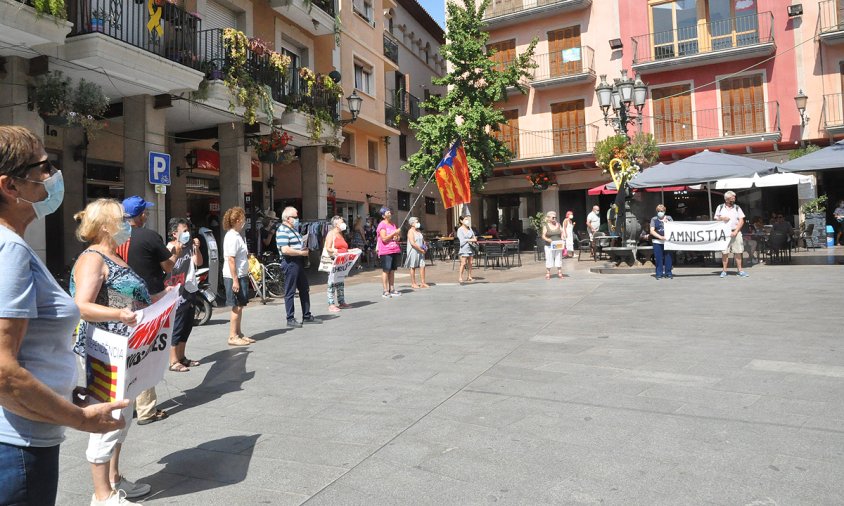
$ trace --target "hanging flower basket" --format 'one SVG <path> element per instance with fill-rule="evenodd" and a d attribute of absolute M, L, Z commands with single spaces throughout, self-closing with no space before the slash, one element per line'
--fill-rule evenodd
<path fill-rule="evenodd" d="M 535 174 L 531 174 L 525 177 L 528 179 L 535 190 L 540 191 L 546 190 L 550 186 L 556 184 L 556 176 L 552 173 L 537 173 Z"/>
<path fill-rule="evenodd" d="M 69 120 L 66 116 L 62 115 L 42 114 L 41 117 L 46 125 L 61 127 L 67 126 L 69 124 Z"/>
<path fill-rule="evenodd" d="M 264 163 L 269 163 L 273 164 L 278 163 L 282 159 L 283 155 L 280 151 L 273 152 L 263 153 L 258 154 L 258 160 Z"/>
<path fill-rule="evenodd" d="M 272 130 L 271 134 L 255 138 L 252 142 L 256 155 L 261 162 L 270 163 L 276 163 L 280 161 L 284 158 L 283 152 L 290 140 L 290 134 L 281 130 Z"/>

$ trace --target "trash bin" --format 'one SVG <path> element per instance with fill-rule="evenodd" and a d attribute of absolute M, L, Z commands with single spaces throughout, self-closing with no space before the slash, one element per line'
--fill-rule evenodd
<path fill-rule="evenodd" d="M 830 248 L 835 246 L 835 237 L 834 230 L 831 224 L 826 226 L 827 241 L 826 246 Z"/>

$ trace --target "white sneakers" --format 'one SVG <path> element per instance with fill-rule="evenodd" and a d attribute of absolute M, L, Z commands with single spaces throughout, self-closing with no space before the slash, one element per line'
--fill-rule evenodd
<path fill-rule="evenodd" d="M 140 503 L 132 502 L 126 499 L 126 494 L 121 490 L 119 491 L 113 491 L 111 495 L 106 499 L 101 501 L 96 499 L 96 495 L 93 495 L 90 505 L 93 506 L 120 506 L 118 505 L 126 506 L 139 505 Z"/>

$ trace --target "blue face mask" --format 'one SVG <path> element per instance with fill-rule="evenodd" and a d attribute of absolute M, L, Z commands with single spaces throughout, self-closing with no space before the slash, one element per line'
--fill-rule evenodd
<path fill-rule="evenodd" d="M 179 235 L 179 242 L 184 245 L 188 244 L 191 238 L 191 235 L 189 231 L 186 231 Z"/>
<path fill-rule="evenodd" d="M 123 221 L 120 229 L 113 234 L 113 239 L 118 247 L 124 244 L 131 236 L 131 231 L 132 227 L 127 221 Z"/>
<path fill-rule="evenodd" d="M 36 181 L 25 179 L 27 181 L 44 185 L 47 195 L 45 199 L 37 202 L 33 202 L 19 197 L 18 199 L 31 204 L 36 215 L 36 219 L 41 219 L 57 210 L 61 205 L 63 201 L 64 191 L 64 184 L 61 170 L 57 172 L 44 181 Z"/>
<path fill-rule="evenodd" d="M 293 220 L 292 227 L 295 228 L 299 226 L 300 220 L 297 218 L 293 218 Z"/>

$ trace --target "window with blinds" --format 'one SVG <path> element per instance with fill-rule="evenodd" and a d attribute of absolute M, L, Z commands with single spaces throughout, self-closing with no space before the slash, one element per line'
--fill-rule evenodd
<path fill-rule="evenodd" d="M 557 77 L 581 73 L 583 67 L 582 63 L 580 26 L 579 25 L 548 32 L 550 77 Z"/>
<path fill-rule="evenodd" d="M 765 105 L 762 84 L 762 73 L 753 75 L 737 77 L 720 81 L 722 127 L 724 136 L 744 135 L 765 132 Z"/>
<path fill-rule="evenodd" d="M 491 55 L 489 57 L 493 62 L 497 63 L 496 70 L 503 71 L 505 67 L 515 59 L 516 53 L 515 49 L 516 47 L 515 39 L 512 39 L 493 43 L 487 45 L 487 53 Z"/>
<path fill-rule="evenodd" d="M 513 154 L 513 158 L 519 158 L 519 119 L 518 110 L 512 110 L 502 111 L 504 118 L 504 122 L 500 124 L 498 130 L 493 132 L 493 135 L 501 141 Z"/>
<path fill-rule="evenodd" d="M 652 101 L 654 129 L 654 137 L 658 143 L 668 143 L 692 140 L 694 128 L 691 104 L 691 85 L 685 84 L 652 89 Z"/>
<path fill-rule="evenodd" d="M 551 104 L 554 150 L 555 155 L 586 152 L 585 101 L 582 99 Z"/>

